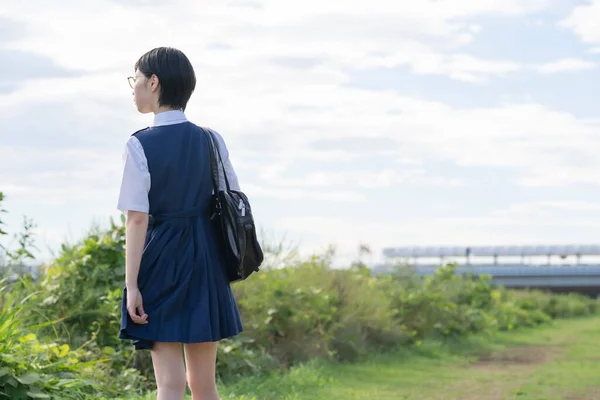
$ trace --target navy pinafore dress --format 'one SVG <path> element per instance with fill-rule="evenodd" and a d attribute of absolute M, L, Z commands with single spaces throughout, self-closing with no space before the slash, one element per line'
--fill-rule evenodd
<path fill-rule="evenodd" d="M 150 220 L 138 276 L 138 284 L 143 300 L 144 309 L 148 316 L 148 324 L 135 324 L 129 316 L 126 308 L 127 292 L 123 292 L 120 338 L 131 340 L 137 350 L 151 349 L 154 342 L 180 342 L 184 343 L 213 342 L 239 334 L 243 330 L 238 308 L 223 266 L 224 258 L 218 247 L 214 230 L 210 218 L 210 203 L 213 190 L 209 148 L 207 139 L 201 129 L 191 122 L 151 127 L 134 133 L 141 144 L 145 153 L 151 178 L 151 184 L 149 194 Z"/>

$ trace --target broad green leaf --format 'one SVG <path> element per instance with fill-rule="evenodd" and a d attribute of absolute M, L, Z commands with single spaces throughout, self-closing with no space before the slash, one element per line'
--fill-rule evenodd
<path fill-rule="evenodd" d="M 51 398 L 51 396 L 47 394 L 40 392 L 27 392 L 27 395 L 31 398 Z"/>
<path fill-rule="evenodd" d="M 40 375 L 34 372 L 29 372 L 17 378 L 18 381 L 25 385 L 29 385 L 34 383 L 40 380 Z"/>
<path fill-rule="evenodd" d="M 19 384 L 19 383 L 14 377 L 10 376 L 9 377 L 6 382 L 6 384 L 13 386 L 15 389 Z"/>
<path fill-rule="evenodd" d="M 50 398 L 51 396 L 43 392 L 42 389 L 37 386 L 30 386 L 29 389 L 30 389 L 27 393 L 27 395 L 31 398 Z"/>

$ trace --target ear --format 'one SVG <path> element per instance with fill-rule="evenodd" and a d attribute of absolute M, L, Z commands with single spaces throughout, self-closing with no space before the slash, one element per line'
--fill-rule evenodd
<path fill-rule="evenodd" d="M 150 80 L 150 87 L 153 92 L 158 90 L 159 88 L 160 82 L 158 77 L 154 74 L 150 77 L 149 82 Z"/>

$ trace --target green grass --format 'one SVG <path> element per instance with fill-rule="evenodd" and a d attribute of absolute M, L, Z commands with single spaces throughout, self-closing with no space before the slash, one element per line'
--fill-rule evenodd
<path fill-rule="evenodd" d="M 430 341 L 419 347 L 375 355 L 355 364 L 334 364 L 314 362 L 295 368 L 290 373 L 258 378 L 246 378 L 232 385 L 220 386 L 221 400 L 327 400 L 334 399 L 357 400 L 532 400 L 585 400 L 600 399 L 600 316 L 557 321 L 546 327 L 499 334 L 492 338 L 474 337 L 461 343 L 444 344 Z"/>

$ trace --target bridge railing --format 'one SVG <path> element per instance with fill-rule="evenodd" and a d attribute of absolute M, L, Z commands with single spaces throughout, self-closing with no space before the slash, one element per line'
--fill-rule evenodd
<path fill-rule="evenodd" d="M 492 258 L 494 264 L 498 264 L 498 257 L 520 257 L 521 263 L 525 263 L 525 258 L 538 257 L 547 257 L 549 264 L 551 257 L 558 257 L 563 258 L 575 256 L 579 265 L 583 256 L 600 256 L 600 245 L 591 245 L 536 245 L 514 246 L 444 246 L 436 247 L 432 246 L 426 247 L 396 247 L 383 249 L 383 256 L 387 259 L 404 259 L 409 261 L 421 258 L 439 258 L 442 262 L 445 258 L 452 257 L 463 257 L 467 263 L 470 263 L 472 257 L 483 258 Z"/>

